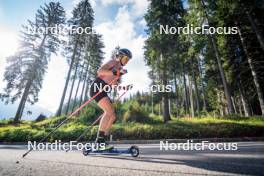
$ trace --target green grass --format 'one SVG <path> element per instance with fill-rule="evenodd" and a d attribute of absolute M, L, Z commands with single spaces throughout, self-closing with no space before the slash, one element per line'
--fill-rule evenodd
<path fill-rule="evenodd" d="M 173 118 L 170 122 L 163 124 L 160 116 L 150 115 L 150 119 L 147 123 L 131 122 L 126 122 L 120 121 L 114 124 L 111 131 L 114 140 L 133 139 L 138 139 L 142 140 L 151 139 L 186 138 L 212 138 L 219 137 L 217 138 L 236 137 L 264 137 L 264 119 L 260 117 L 253 117 L 249 118 L 241 117 L 229 118 L 231 117 L 221 118 L 204 117 L 202 118 Z M 29 140 L 33 141 L 34 140 L 38 141 L 54 128 L 58 123 L 64 119 L 63 117 L 57 118 L 53 117 L 37 123 L 27 121 L 15 126 L 9 123 L 0 121 L 0 142 L 25 142 Z M 58 140 L 67 141 L 76 139 L 88 126 L 75 120 L 71 120 L 60 128 L 48 139 L 49 141 Z M 95 138 L 98 127 L 97 125 L 92 129 L 92 133 L 86 135 L 84 140 L 90 140 Z"/>

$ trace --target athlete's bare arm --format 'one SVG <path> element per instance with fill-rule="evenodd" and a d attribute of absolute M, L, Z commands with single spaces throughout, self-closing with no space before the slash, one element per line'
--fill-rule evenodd
<path fill-rule="evenodd" d="M 103 76 L 113 76 L 113 72 L 110 70 L 112 66 L 112 63 L 110 62 L 108 62 L 104 64 L 98 69 L 97 73 L 99 77 L 101 76 L 105 77 Z"/>

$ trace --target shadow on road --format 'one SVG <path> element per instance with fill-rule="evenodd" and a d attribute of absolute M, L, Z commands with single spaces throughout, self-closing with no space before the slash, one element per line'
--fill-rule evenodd
<path fill-rule="evenodd" d="M 117 155 L 113 156 L 105 155 L 92 155 L 86 157 L 94 157 L 109 158 L 124 161 L 128 160 L 136 162 L 154 163 L 158 164 L 177 165 L 190 166 L 190 167 L 202 169 L 210 171 L 221 172 L 228 174 L 236 174 L 243 175 L 241 174 L 252 175 L 264 175 L 263 169 L 264 167 L 263 150 L 263 146 L 247 146 L 241 147 L 239 151 L 228 152 L 200 151 L 192 152 L 188 151 L 172 152 L 162 152 L 158 150 L 154 149 L 145 150 L 145 152 L 141 153 L 139 157 L 137 158 L 130 157 Z M 179 175 L 179 174 L 200 175 L 205 175 L 200 173 L 187 172 L 183 172 L 171 171 L 152 169 L 144 169 L 124 167 L 118 167 L 106 165 L 99 165 L 87 163 L 75 163 L 60 161 L 55 161 L 34 159 L 26 158 L 27 160 L 31 160 L 49 162 L 66 164 L 73 165 L 81 165 L 86 166 L 106 168 L 121 169 L 129 170 L 165 173 Z M 14 149 L 21 149 L 20 147 L 12 146 L 4 146 L 1 148 Z"/>
<path fill-rule="evenodd" d="M 39 161 L 54 163 L 67 164 L 71 165 L 86 166 L 102 168 L 117 169 L 121 169 L 135 171 L 151 172 L 160 173 L 164 173 L 176 175 L 182 174 L 189 175 L 206 175 L 208 174 L 203 174 L 191 172 L 186 172 L 168 171 L 161 170 L 143 169 L 132 168 L 124 167 L 117 167 L 111 166 L 97 165 L 93 164 L 79 163 L 75 163 L 59 161 L 55 161 L 45 160 L 37 159 L 25 158 L 26 160 Z M 118 159 L 122 159 L 121 157 L 119 158 L 115 158 Z M 133 160 L 135 159 L 131 159 L 129 160 Z M 134 160 L 137 161 L 139 160 Z M 212 175 L 214 174 L 209 174 Z M 125 159 L 124 157 L 123 159 Z"/>
<path fill-rule="evenodd" d="M 259 158 L 225 158 L 223 157 L 211 158 L 207 160 L 202 160 L 180 159 L 174 159 L 158 157 L 142 157 L 134 158 L 123 156 L 122 157 L 118 156 L 97 155 L 90 156 L 88 157 L 93 157 L 108 158 L 120 160 L 128 160 L 138 162 L 156 163 L 159 164 L 184 165 L 202 169 L 213 171 L 236 174 L 263 175 L 263 169 L 264 165 L 263 163 L 263 159 Z M 206 174 L 188 172 L 166 171 L 162 170 L 148 169 L 131 168 L 125 167 L 120 167 L 100 165 L 83 163 L 75 163 L 60 161 L 55 161 L 45 160 L 26 158 L 26 160 L 32 160 L 57 163 L 73 165 L 79 165 L 106 168 L 118 169 L 131 170 L 137 171 L 166 173 L 171 174 L 204 175 Z M 253 164 L 255 163 L 262 163 L 260 164 Z"/>
<path fill-rule="evenodd" d="M 263 174 L 264 163 L 263 158 L 224 158 L 219 157 L 215 158 L 216 159 L 211 158 L 208 160 L 204 160 L 176 159 L 165 158 L 155 157 L 145 157 L 133 158 L 129 157 L 109 156 L 101 156 L 98 155 L 93 157 L 100 157 L 116 159 L 125 160 L 130 160 L 142 162 L 146 162 L 164 164 L 180 164 L 203 169 L 213 171 L 229 173 L 236 174 L 263 175 Z M 253 164 L 255 163 L 263 163 L 261 164 Z"/>

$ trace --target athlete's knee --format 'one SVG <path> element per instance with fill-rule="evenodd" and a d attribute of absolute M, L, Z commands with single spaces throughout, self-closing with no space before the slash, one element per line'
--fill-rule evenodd
<path fill-rule="evenodd" d="M 116 114 L 114 112 L 111 117 L 111 120 L 114 122 L 116 119 Z"/>
<path fill-rule="evenodd" d="M 116 119 L 116 116 L 114 111 L 112 110 L 110 111 L 105 112 L 106 114 L 106 116 L 109 116 L 107 117 L 113 121 Z"/>
<path fill-rule="evenodd" d="M 110 111 L 106 111 L 105 114 L 107 117 L 112 118 L 114 117 L 115 119 L 115 112 L 112 110 L 108 110 Z"/>

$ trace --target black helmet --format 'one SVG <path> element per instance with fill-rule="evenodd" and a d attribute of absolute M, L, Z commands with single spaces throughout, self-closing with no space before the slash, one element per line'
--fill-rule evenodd
<path fill-rule="evenodd" d="M 125 48 L 122 48 L 118 50 L 118 55 L 125 55 L 129 57 L 130 60 L 132 58 L 132 54 L 131 51 Z"/>

